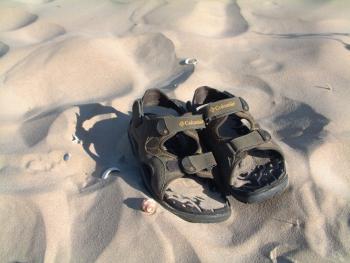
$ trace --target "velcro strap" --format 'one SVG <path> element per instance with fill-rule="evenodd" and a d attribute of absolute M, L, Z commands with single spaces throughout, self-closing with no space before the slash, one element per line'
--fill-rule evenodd
<path fill-rule="evenodd" d="M 271 138 L 270 134 L 267 131 L 260 129 L 259 130 L 255 130 L 246 135 L 233 139 L 230 143 L 235 151 L 237 152 L 246 151 L 254 148 L 269 141 Z"/>
<path fill-rule="evenodd" d="M 198 110 L 201 114 L 202 113 L 205 120 L 208 121 L 212 120 L 214 118 L 220 117 L 238 112 L 247 111 L 249 110 L 249 106 L 245 100 L 239 97 L 235 97 L 231 98 L 225 99 L 219 101 L 210 103 L 204 107 Z"/>
<path fill-rule="evenodd" d="M 188 116 L 180 116 L 182 117 L 170 116 L 160 117 L 158 118 L 156 128 L 159 133 L 159 134 L 164 135 L 171 133 L 173 134 L 181 131 L 197 129 L 201 129 L 205 128 L 205 123 L 203 119 L 202 115 L 190 115 Z"/>
<path fill-rule="evenodd" d="M 189 174 L 193 174 L 197 173 L 206 169 L 209 169 L 217 165 L 214 157 L 212 153 L 208 151 L 208 153 L 201 154 L 188 156 L 182 159 L 181 164 L 182 167 L 185 173 Z"/>

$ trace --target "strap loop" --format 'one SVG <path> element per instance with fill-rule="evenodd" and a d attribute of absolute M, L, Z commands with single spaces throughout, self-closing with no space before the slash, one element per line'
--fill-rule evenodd
<path fill-rule="evenodd" d="M 212 153 L 208 151 L 208 153 L 201 154 L 188 156 L 182 159 L 181 164 L 182 167 L 185 173 L 189 174 L 193 174 L 197 173 L 206 169 L 209 169 L 217 165 L 214 157 Z"/>
<path fill-rule="evenodd" d="M 215 102 L 210 103 L 204 107 L 198 110 L 203 114 L 205 120 L 208 122 L 215 118 L 239 112 L 248 111 L 249 107 L 247 103 L 243 98 L 237 97 L 233 97 L 231 98 L 225 99 Z"/>
<path fill-rule="evenodd" d="M 188 130 L 201 129 L 205 128 L 205 123 L 203 119 L 202 115 L 189 115 L 187 116 L 183 116 L 179 117 L 171 116 L 157 117 L 158 121 L 157 122 L 156 128 L 159 134 L 164 136 L 165 135 L 170 134 L 168 133 L 174 134 L 178 132 Z"/>
<path fill-rule="evenodd" d="M 260 129 L 251 132 L 247 134 L 231 140 L 230 144 L 232 145 L 233 149 L 237 152 L 246 151 L 254 148 L 271 140 L 271 136 L 270 135 L 267 131 Z"/>

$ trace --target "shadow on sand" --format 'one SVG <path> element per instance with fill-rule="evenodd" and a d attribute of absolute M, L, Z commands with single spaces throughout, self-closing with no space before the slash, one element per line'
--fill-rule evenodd
<path fill-rule="evenodd" d="M 138 175 L 138 170 L 133 169 L 135 165 L 130 166 L 130 162 L 135 163 L 135 162 L 127 136 L 127 131 L 130 120 L 130 116 L 121 112 L 110 106 L 104 106 L 100 104 L 94 103 L 79 106 L 79 114 L 77 114 L 76 136 L 81 140 L 84 151 L 96 162 L 96 166 L 92 176 L 99 179 L 101 177 L 104 170 L 110 167 L 118 167 L 123 171 L 117 175 L 132 187 L 145 193 L 145 190 Z M 89 123 L 89 120 L 91 123 L 92 127 L 87 127 Z M 97 121 L 91 121 L 93 118 Z"/>
<path fill-rule="evenodd" d="M 74 205 L 77 209 L 72 229 L 76 229 L 72 233 L 72 253 L 71 257 L 72 261 L 87 262 L 95 262 L 101 254 L 114 238 L 123 218 L 123 205 L 133 209 L 139 209 L 139 205 L 141 198 L 125 198 L 121 185 L 115 182 L 116 177 L 106 180 L 101 180 L 102 173 L 106 168 L 113 167 L 119 167 L 121 172 L 115 175 L 119 177 L 133 188 L 145 193 L 146 191 L 142 184 L 137 168 L 132 164 L 135 160 L 131 153 L 131 149 L 127 136 L 127 130 L 130 119 L 130 116 L 119 111 L 110 106 L 105 106 L 95 103 L 93 104 L 79 105 L 79 114 L 77 114 L 76 135 L 79 139 L 85 152 L 96 162 L 96 167 L 91 179 L 91 184 L 85 186 L 78 198 L 74 199 Z M 79 200 L 84 200 L 85 196 L 91 192 L 95 195 L 92 202 L 89 202 L 87 208 L 85 202 Z"/>
<path fill-rule="evenodd" d="M 325 134 L 324 127 L 329 123 L 329 119 L 322 115 L 316 112 L 313 108 L 308 105 L 304 103 L 288 99 L 286 102 L 291 105 L 291 110 L 283 113 L 274 120 L 278 125 L 280 127 L 277 131 L 277 133 L 284 142 L 293 148 L 306 152 L 310 149 L 309 148 L 321 142 L 322 138 Z"/>

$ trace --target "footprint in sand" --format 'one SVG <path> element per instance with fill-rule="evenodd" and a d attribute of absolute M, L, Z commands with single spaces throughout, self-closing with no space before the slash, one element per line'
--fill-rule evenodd
<path fill-rule="evenodd" d="M 7 79 L 2 85 L 0 92 L 0 105 L 7 105 L 10 100 L 12 104 L 17 102 L 18 108 L 9 107 L 9 111 L 1 115 L 13 116 L 19 114 L 27 120 L 40 115 L 45 112 L 49 112 L 58 108 L 62 105 L 70 105 L 75 104 L 93 99 L 98 101 L 102 101 L 106 98 L 114 98 L 131 92 L 133 81 L 131 67 L 129 63 L 129 59 L 121 49 L 117 39 L 110 38 L 102 39 L 98 39 L 83 37 L 73 37 L 54 43 L 50 43 L 35 50 L 9 71 L 3 76 Z M 26 94 L 29 96 L 18 96 L 20 90 L 25 89 L 28 82 L 32 82 L 31 94 Z M 52 80 L 60 80 L 55 85 L 55 90 L 52 89 Z M 98 92 L 95 91 L 98 86 Z"/>
<path fill-rule="evenodd" d="M 141 36 L 133 36 L 120 39 L 112 37 L 99 38 L 85 37 L 70 37 L 41 46 L 32 52 L 3 75 L 5 81 L 1 83 L 0 96 L 0 105 L 5 105 L 8 111 L 0 112 L 0 120 L 13 120 L 14 118 L 26 120 L 36 117 L 42 117 L 60 107 L 79 104 L 93 100 L 98 101 L 120 97 L 132 92 L 134 85 L 141 83 L 143 87 L 163 87 L 177 78 L 185 79 L 191 72 L 179 64 L 179 60 L 176 55 L 174 45 L 168 38 L 160 34 L 145 34 Z M 31 85 L 31 94 L 22 92 L 30 81 Z M 9 100 L 11 105 L 15 104 L 19 107 L 10 107 Z M 51 89 L 53 84 L 55 85 L 55 89 Z M 53 83 L 52 80 L 60 80 Z"/>
<path fill-rule="evenodd" d="M 350 200 L 350 193 L 348 190 L 350 187 L 350 180 L 343 176 L 350 171 L 350 165 L 348 160 L 350 155 L 350 139 L 343 138 L 340 140 L 335 138 L 329 137 L 329 139 L 311 152 L 310 159 L 310 164 L 311 174 L 316 184 L 326 192 L 332 194 L 338 198 Z"/>
<path fill-rule="evenodd" d="M 279 63 L 265 58 L 259 57 L 250 62 L 250 66 L 258 73 L 266 74 L 269 73 L 273 73 L 277 72 L 281 70 L 283 66 Z"/>
<path fill-rule="evenodd" d="M 24 46 L 43 42 L 54 38 L 65 33 L 65 29 L 61 26 L 38 19 L 38 16 L 17 8 L 2 8 L 0 11 L 0 26 L 1 38 L 9 45 L 5 45 L 4 43 L 0 42 L 0 57 L 9 51 L 9 46 L 13 47 Z"/>
<path fill-rule="evenodd" d="M 171 90 L 186 80 L 194 71 L 194 65 L 180 65 L 180 61 L 175 52 L 175 47 L 172 41 L 163 34 L 161 33 L 153 33 L 151 34 L 145 34 L 135 37 L 128 37 L 121 40 L 122 45 L 124 45 L 126 50 L 128 50 L 135 54 L 136 61 L 142 66 L 142 70 L 147 76 L 149 78 L 153 79 L 152 83 L 152 87 L 162 88 L 167 90 Z"/>
<path fill-rule="evenodd" d="M 32 173 L 41 172 L 56 171 L 60 171 L 62 164 L 65 162 L 63 158 L 65 154 L 65 152 L 61 151 L 52 151 L 47 154 L 39 155 L 38 154 L 36 158 L 29 158 L 29 160 L 25 162 L 25 166 L 26 170 Z"/>
<path fill-rule="evenodd" d="M 169 27 L 175 30 L 192 33 L 208 37 L 230 37 L 238 35 L 247 31 L 249 27 L 247 22 L 241 14 L 239 6 L 234 2 L 210 1 L 200 1 L 196 2 L 186 1 L 186 5 L 180 2 L 174 1 L 161 6 L 144 16 L 144 21 L 148 24 Z"/>
<path fill-rule="evenodd" d="M 52 39 L 56 37 L 65 33 L 66 32 L 64 28 L 56 24 L 50 23 L 45 22 L 41 20 L 39 20 L 25 27 L 23 27 L 14 31 L 6 32 L 2 34 L 3 39 L 10 43 L 11 42 L 15 43 L 16 46 L 21 45 L 25 45 L 38 43 Z"/>
<path fill-rule="evenodd" d="M 335 262 L 347 255 L 348 247 L 341 245 L 347 243 L 348 238 L 350 231 L 348 224 L 348 201 L 350 197 L 349 191 L 350 183 L 344 176 L 350 169 L 348 158 L 350 152 L 349 141 L 349 137 L 338 138 L 329 134 L 322 141 L 323 143 L 308 148 L 309 158 L 310 175 L 307 182 L 297 189 L 295 195 L 297 198 L 299 206 L 306 216 L 305 225 L 305 238 L 307 243 L 310 248 L 323 257 L 333 258 Z M 306 137 L 308 132 L 299 137 L 299 141 L 304 136 L 304 141 L 311 141 Z M 312 133 L 312 137 L 319 137 L 316 131 Z M 313 118 L 315 122 L 313 125 L 317 125 L 317 115 Z M 303 113 L 307 116 L 307 112 Z"/>
<path fill-rule="evenodd" d="M 0 222 L 1 226 L 0 235 L 0 259 L 1 262 L 42 262 L 45 256 L 46 242 L 46 236 L 45 225 L 40 211 L 35 205 L 26 198 L 14 198 L 6 196 L 0 196 Z"/>
<path fill-rule="evenodd" d="M 0 10 L 0 32 L 14 30 L 28 25 L 32 23 L 37 20 L 38 16 L 17 8 L 10 8 L 2 7 Z"/>
<path fill-rule="evenodd" d="M 4 43 L 0 41 L 0 58 L 5 55 L 8 51 L 9 50 L 9 46 Z"/>
<path fill-rule="evenodd" d="M 327 221 L 327 215 L 324 214 L 322 210 L 322 206 L 325 199 L 321 192 L 311 181 L 304 184 L 301 188 L 297 190 L 297 199 L 300 207 L 304 212 L 306 217 L 305 222 L 305 229 L 304 231 L 305 239 L 309 247 L 317 253 L 325 257 L 330 255 L 332 248 L 334 239 L 331 238 L 329 228 Z"/>
<path fill-rule="evenodd" d="M 245 75 L 243 76 L 237 76 L 234 84 L 235 88 L 229 89 L 227 90 L 237 96 L 243 97 L 247 102 L 250 106 L 250 111 L 257 120 L 271 114 L 272 111 L 274 110 L 277 98 L 269 84 L 261 78 L 253 75 Z"/>

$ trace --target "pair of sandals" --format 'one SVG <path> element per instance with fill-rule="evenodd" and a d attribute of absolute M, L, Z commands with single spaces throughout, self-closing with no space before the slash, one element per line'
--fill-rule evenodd
<path fill-rule="evenodd" d="M 128 133 L 133 152 L 141 163 L 143 181 L 147 189 L 162 206 L 186 221 L 206 223 L 225 221 L 231 213 L 230 205 L 226 196 L 231 195 L 241 202 L 249 203 L 260 202 L 270 198 L 282 192 L 287 187 L 288 181 L 284 157 L 280 148 L 273 142 L 269 133 L 259 127 L 249 112 L 249 107 L 246 101 L 227 92 L 222 92 L 204 85 L 195 91 L 192 103 L 169 98 L 158 89 L 148 89 L 142 98 L 135 101 L 132 108 L 132 117 L 129 127 Z"/>

